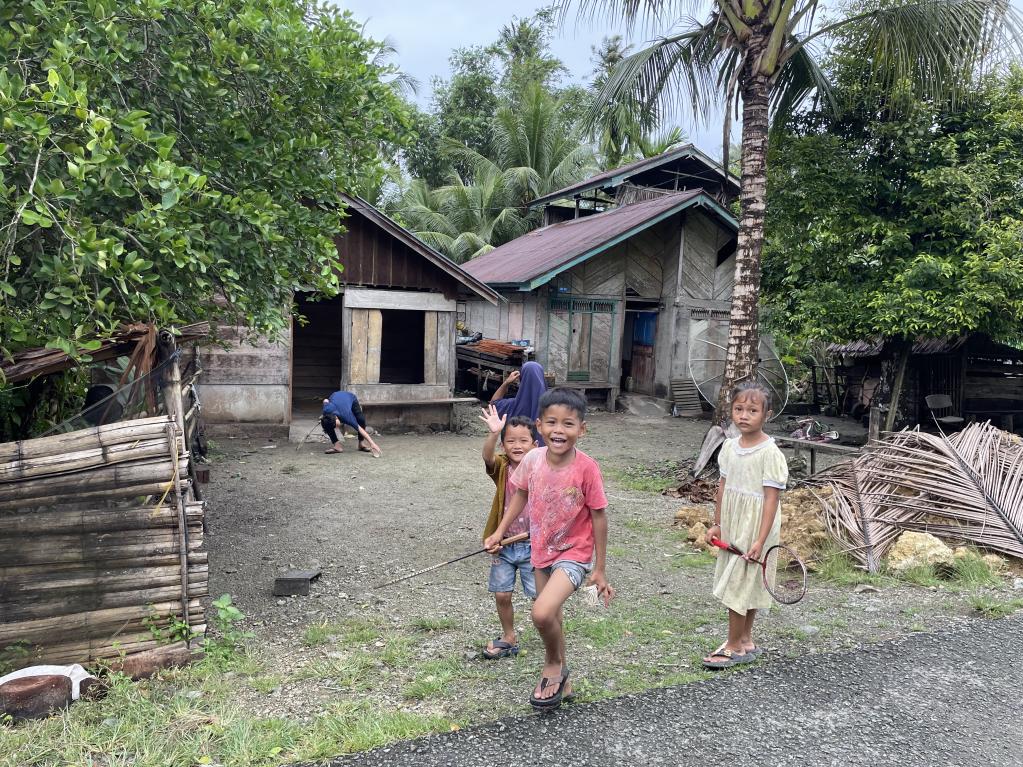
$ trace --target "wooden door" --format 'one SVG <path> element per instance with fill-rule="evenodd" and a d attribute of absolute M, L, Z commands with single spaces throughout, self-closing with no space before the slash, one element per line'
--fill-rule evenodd
<path fill-rule="evenodd" d="M 655 350 L 657 319 L 657 312 L 640 312 L 635 315 L 632 343 L 632 390 L 639 393 L 652 395 L 654 391 L 655 365 Z"/>

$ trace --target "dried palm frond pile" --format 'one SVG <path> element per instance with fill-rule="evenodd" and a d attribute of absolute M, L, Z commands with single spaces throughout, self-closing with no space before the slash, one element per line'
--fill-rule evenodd
<path fill-rule="evenodd" d="M 891 434 L 871 445 L 869 451 L 814 478 L 832 491 L 830 498 L 819 498 L 830 534 L 871 572 L 877 572 L 881 560 L 904 530 L 922 531 L 1023 559 L 1023 440 L 988 424 L 972 424 L 950 437 L 909 430 Z"/>

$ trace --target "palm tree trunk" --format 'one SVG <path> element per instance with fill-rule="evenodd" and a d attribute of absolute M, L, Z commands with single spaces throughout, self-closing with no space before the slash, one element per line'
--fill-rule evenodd
<path fill-rule="evenodd" d="M 770 84 L 768 77 L 757 71 L 756 63 L 768 39 L 761 33 L 755 33 L 749 44 L 741 84 L 743 111 L 741 162 L 740 217 L 735 268 L 735 278 L 731 301 L 729 334 L 724 375 L 716 405 L 715 422 L 722 425 L 728 423 L 730 394 L 734 386 L 754 375 L 758 361 L 759 331 L 758 300 L 761 276 L 760 265 L 764 234 Z"/>

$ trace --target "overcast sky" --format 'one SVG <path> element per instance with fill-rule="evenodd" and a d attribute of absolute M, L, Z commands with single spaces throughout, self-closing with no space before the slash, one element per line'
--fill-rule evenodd
<path fill-rule="evenodd" d="M 500 4 L 487 0 L 333 0 L 339 7 L 350 10 L 357 21 L 365 23 L 368 34 L 375 39 L 389 38 L 398 47 L 398 66 L 421 82 L 420 102 L 429 99 L 431 78 L 435 76 L 447 77 L 448 58 L 453 48 L 487 44 L 495 40 L 501 27 L 515 16 L 527 18 L 546 3 L 536 0 L 504 0 Z M 574 81 L 581 81 L 589 76 L 591 69 L 591 46 L 598 44 L 603 36 L 619 31 L 594 24 L 578 26 L 569 21 L 552 42 L 552 52 L 566 64 Z M 694 125 L 691 120 L 682 126 L 701 149 L 715 157 L 721 156 L 720 118 L 715 116 L 709 126 Z M 1013 5 L 1023 11 L 1023 0 L 1013 0 Z M 654 36 L 640 34 L 639 42 Z"/>

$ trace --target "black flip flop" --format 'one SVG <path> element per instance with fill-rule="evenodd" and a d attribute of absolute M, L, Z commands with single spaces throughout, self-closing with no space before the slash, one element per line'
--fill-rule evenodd
<path fill-rule="evenodd" d="M 497 652 L 493 653 L 488 652 L 486 646 L 481 653 L 484 659 L 491 660 L 495 660 L 510 656 L 515 657 L 519 652 L 519 645 L 506 642 L 499 637 L 492 641 L 492 643 Z"/>
<path fill-rule="evenodd" d="M 562 672 L 559 678 L 541 677 L 540 687 L 542 691 L 554 683 L 558 684 L 558 690 L 552 697 L 541 699 L 535 697 L 535 692 L 531 694 L 529 701 L 534 708 L 540 710 L 545 710 L 558 708 L 564 700 L 563 689 L 569 677 L 569 670 L 566 666 L 562 666 Z"/>

